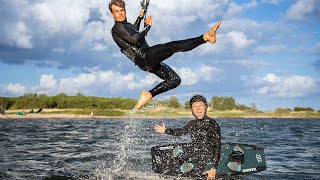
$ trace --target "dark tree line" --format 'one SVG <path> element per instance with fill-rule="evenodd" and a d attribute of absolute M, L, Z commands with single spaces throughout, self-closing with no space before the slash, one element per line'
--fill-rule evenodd
<path fill-rule="evenodd" d="M 0 107 L 3 109 L 31 109 L 48 108 L 53 109 L 51 108 L 66 109 L 132 109 L 137 101 L 134 99 L 116 97 L 118 98 L 107 98 L 101 97 L 85 96 L 80 93 L 74 96 L 69 96 L 63 93 L 55 96 L 48 96 L 44 94 L 39 95 L 35 94 L 26 94 L 22 96 L 18 97 L 0 97 Z"/>
<path fill-rule="evenodd" d="M 69 96 L 66 94 L 62 93 L 55 96 L 48 96 L 44 94 L 34 94 L 30 93 L 19 97 L 0 97 L 0 113 L 5 110 L 10 109 L 35 109 L 46 108 L 51 109 L 55 108 L 62 109 L 120 109 L 129 110 L 133 108 L 136 104 L 137 100 L 129 98 L 123 98 L 119 97 L 113 98 L 98 97 L 90 96 L 86 96 L 80 93 L 73 96 Z M 209 107 L 214 110 L 239 110 L 258 111 L 255 104 L 253 102 L 250 107 L 240 104 L 236 104 L 236 100 L 232 97 L 228 97 L 214 96 L 208 103 Z M 180 104 L 178 100 L 175 96 L 171 96 L 168 100 L 158 101 L 161 104 L 166 107 L 173 108 L 183 108 L 190 109 L 189 101 L 185 102 L 184 106 Z M 295 107 L 293 111 L 314 111 L 312 108 L 308 107 L 307 108 L 301 107 Z M 291 111 L 293 110 L 286 108 L 277 108 L 277 112 Z"/>

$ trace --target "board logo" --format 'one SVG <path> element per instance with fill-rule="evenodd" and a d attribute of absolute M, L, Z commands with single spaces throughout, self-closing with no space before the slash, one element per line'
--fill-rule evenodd
<path fill-rule="evenodd" d="M 165 147 L 160 147 L 159 150 L 166 150 L 173 149 L 175 147 L 173 146 L 167 146 Z"/>
<path fill-rule="evenodd" d="M 256 154 L 256 158 L 258 163 L 262 163 L 262 158 L 260 154 Z"/>
<path fill-rule="evenodd" d="M 250 168 L 248 169 L 244 169 L 241 171 L 245 173 L 246 172 L 254 172 L 258 170 L 255 168 Z"/>

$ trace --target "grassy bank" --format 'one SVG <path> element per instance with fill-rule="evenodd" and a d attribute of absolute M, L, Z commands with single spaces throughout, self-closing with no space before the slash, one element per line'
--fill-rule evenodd
<path fill-rule="evenodd" d="M 111 109 L 44 109 L 39 113 L 29 113 L 29 110 L 8 110 L 5 115 L 2 115 L 2 117 L 18 117 L 17 112 L 21 112 L 20 117 L 44 118 L 49 117 L 57 117 L 61 118 L 66 117 L 98 117 L 129 117 L 131 110 Z M 209 110 L 207 114 L 211 117 L 218 118 L 320 118 L 320 111 L 298 111 L 300 112 L 292 111 L 285 111 L 281 112 L 277 111 L 256 111 L 234 110 L 219 111 L 215 110 Z M 162 107 L 152 108 L 139 110 L 133 114 L 134 117 L 170 117 L 192 117 L 190 110 L 186 109 L 178 109 Z"/>

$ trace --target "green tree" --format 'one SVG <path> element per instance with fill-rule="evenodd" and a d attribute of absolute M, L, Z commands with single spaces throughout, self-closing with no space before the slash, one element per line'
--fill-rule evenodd
<path fill-rule="evenodd" d="M 313 111 L 315 110 L 309 107 L 305 108 L 306 107 L 296 107 L 295 106 L 294 111 Z"/>
<path fill-rule="evenodd" d="M 221 110 L 231 110 L 235 108 L 236 107 L 235 100 L 233 97 L 224 97 L 214 96 L 211 100 L 211 107 L 212 109 Z"/>
<path fill-rule="evenodd" d="M 190 109 L 190 100 L 186 100 L 188 101 L 185 101 L 185 105 L 184 108 L 186 109 Z"/>
<path fill-rule="evenodd" d="M 277 113 L 288 113 L 293 111 L 289 108 L 278 108 L 274 111 Z"/>
<path fill-rule="evenodd" d="M 173 108 L 179 108 L 181 106 L 178 100 L 175 96 L 171 96 L 169 100 L 165 101 L 165 105 L 168 107 Z"/>
<path fill-rule="evenodd" d="M 9 109 L 14 103 L 15 102 L 13 98 L 1 97 L 0 98 L 0 108 L 3 110 Z"/>

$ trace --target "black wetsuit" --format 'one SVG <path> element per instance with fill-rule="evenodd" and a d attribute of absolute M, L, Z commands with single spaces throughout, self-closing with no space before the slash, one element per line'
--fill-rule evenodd
<path fill-rule="evenodd" d="M 215 120 L 210 118 L 206 116 L 202 119 L 201 120 L 197 119 L 190 121 L 185 127 L 181 128 L 171 129 L 173 128 L 167 128 L 165 132 L 166 134 L 178 136 L 189 134 L 191 135 L 191 137 L 192 143 L 199 144 L 211 144 L 214 151 L 214 155 L 212 160 L 213 164 L 213 167 L 217 168 L 220 159 L 221 143 L 221 135 L 220 128 L 218 124 Z"/>
<path fill-rule="evenodd" d="M 198 37 L 184 40 L 177 41 L 173 41 L 168 43 L 155 45 L 150 47 L 146 41 L 145 37 L 147 33 L 151 27 L 147 25 L 140 33 L 139 30 L 142 18 L 138 17 L 136 21 L 133 25 L 126 21 L 122 22 L 115 22 L 115 23 L 112 29 L 112 36 L 117 45 L 120 47 L 122 53 L 124 54 L 132 61 L 141 69 L 152 73 L 165 80 L 159 84 L 151 90 L 149 91 L 153 97 L 163 92 L 167 91 L 176 87 L 181 83 L 181 79 L 174 70 L 164 63 L 162 61 L 168 58 L 177 52 L 182 52 L 191 50 L 204 43 L 202 35 Z"/>

